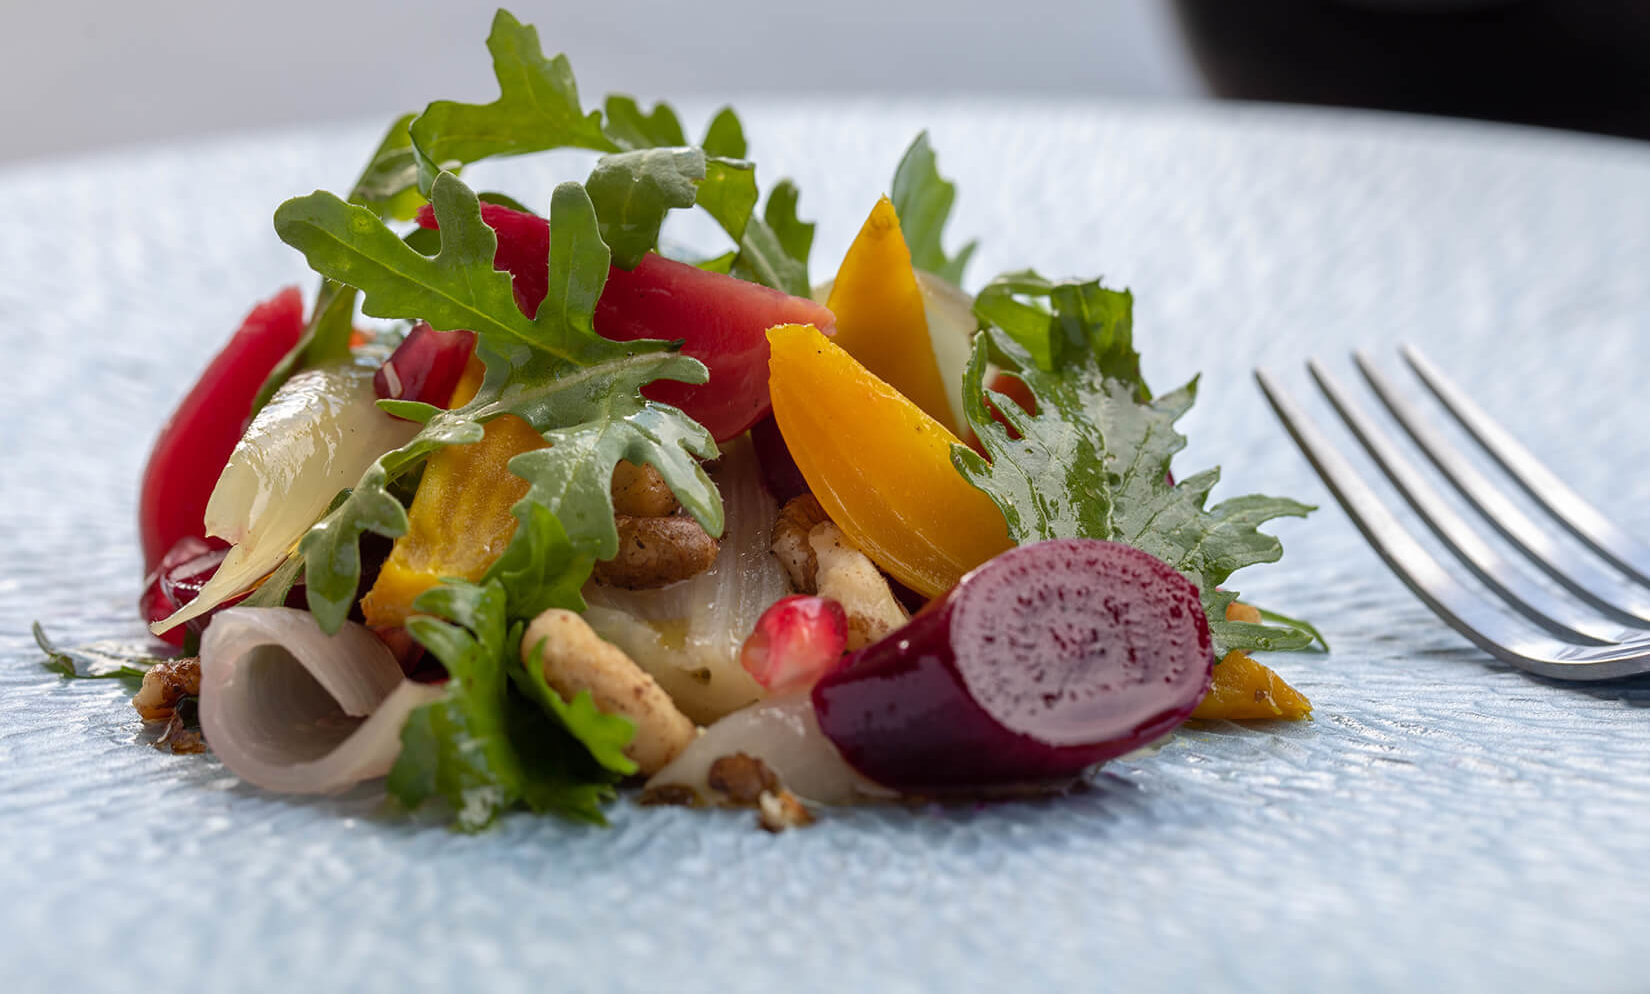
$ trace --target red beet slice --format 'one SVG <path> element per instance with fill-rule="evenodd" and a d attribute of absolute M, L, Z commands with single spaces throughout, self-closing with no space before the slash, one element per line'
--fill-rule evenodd
<path fill-rule="evenodd" d="M 887 786 L 910 791 L 985 788 L 1066 777 L 1151 742 L 1183 722 L 1208 690 L 1214 664 L 1208 627 L 1196 587 L 1166 563 L 1127 545 L 1071 538 L 1018 547 L 973 571 L 900 630 L 851 656 L 817 683 L 811 695 L 821 727 L 853 767 Z"/>
<path fill-rule="evenodd" d="M 374 379 L 375 394 L 380 398 L 423 402 L 446 408 L 474 350 L 476 335 L 467 330 L 437 331 L 424 322 L 418 322 L 376 373 Z"/>

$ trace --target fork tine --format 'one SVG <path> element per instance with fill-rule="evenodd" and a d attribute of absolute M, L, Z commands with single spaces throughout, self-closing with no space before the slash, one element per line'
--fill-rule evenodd
<path fill-rule="evenodd" d="M 1644 584 L 1650 585 L 1650 547 L 1614 524 L 1539 461 L 1525 446 L 1510 435 L 1416 348 L 1405 344 L 1400 350 L 1405 359 L 1431 391 L 1518 484 L 1547 509 L 1549 513 L 1600 556 Z"/>
<path fill-rule="evenodd" d="M 1377 368 L 1366 352 L 1354 352 L 1356 364 L 1380 400 L 1416 444 L 1465 499 L 1522 554 L 1569 591 L 1621 623 L 1639 628 L 1650 628 L 1650 594 L 1607 572 L 1579 551 L 1558 540 L 1551 526 L 1543 526 L 1511 500 L 1440 431 L 1421 414 L 1420 408 Z"/>
<path fill-rule="evenodd" d="M 1317 385 L 1369 454 L 1423 521 L 1465 566 L 1514 610 L 1561 638 L 1593 645 L 1613 644 L 1616 632 L 1600 624 L 1600 620 L 1551 595 L 1491 544 L 1479 536 L 1402 454 L 1391 438 L 1351 398 L 1348 392 L 1314 359 L 1307 366 Z"/>
<path fill-rule="evenodd" d="M 1567 647 L 1555 640 L 1533 635 L 1458 582 L 1410 535 L 1289 396 L 1265 370 L 1256 370 L 1256 379 L 1275 412 L 1349 517 L 1392 571 L 1441 619 L 1482 649 L 1510 664 L 1527 667 L 1531 660 L 1562 655 Z"/>

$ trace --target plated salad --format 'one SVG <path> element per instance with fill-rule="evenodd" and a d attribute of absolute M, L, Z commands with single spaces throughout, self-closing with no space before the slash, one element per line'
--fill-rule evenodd
<path fill-rule="evenodd" d="M 614 95 L 586 110 L 565 57 L 545 58 L 535 29 L 500 10 L 488 39 L 501 96 L 488 105 L 442 101 L 395 121 L 347 196 L 321 191 L 279 205 L 274 229 L 321 277 L 313 299 L 290 287 L 254 308 L 160 433 L 139 496 L 145 620 L 179 655 L 138 665 L 137 708 L 177 750 L 209 748 L 237 776 L 273 792 L 330 793 L 376 778 L 407 809 L 439 804 L 466 831 L 517 808 L 597 822 L 627 783 L 641 802 L 749 806 L 771 830 L 808 823 L 824 805 L 1063 789 L 1090 768 L 1165 736 L 1188 719 L 1301 719 L 1311 705 L 1249 653 L 1307 649 L 1320 640 L 1309 625 L 1243 604 L 1226 582 L 1237 569 L 1282 555 L 1262 522 L 1311 510 L 1290 499 L 1250 495 L 1206 506 L 1218 469 L 1176 479 L 1170 467 L 1198 381 L 1158 394 L 1141 377 L 1128 293 L 1092 281 L 1007 272 L 973 295 L 960 288 L 974 245 L 950 252 L 943 237 L 955 195 L 925 134 L 910 144 L 830 279 L 812 282 L 814 224 L 799 219 L 799 190 L 786 179 L 761 192 L 740 119 L 724 108 L 694 144 L 673 108 Z M 587 179 L 546 190 L 476 191 L 460 175 L 475 161 L 564 149 L 601 152 Z M 668 215 L 702 209 L 727 236 L 721 253 L 689 257 L 660 247 Z M 40 637 L 57 668 L 83 671 Z"/>

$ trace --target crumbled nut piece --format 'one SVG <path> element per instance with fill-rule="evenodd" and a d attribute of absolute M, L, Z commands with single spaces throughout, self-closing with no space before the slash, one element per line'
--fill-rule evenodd
<path fill-rule="evenodd" d="M 533 666 L 535 651 L 548 684 L 567 700 L 588 689 L 597 708 L 605 713 L 622 715 L 636 725 L 636 734 L 625 752 L 645 775 L 658 771 L 683 750 L 697 736 L 694 724 L 679 711 L 664 690 L 622 650 L 598 636 L 578 613 L 552 608 L 538 615 L 526 630 L 521 643 L 522 659 Z"/>
<path fill-rule="evenodd" d="M 810 494 L 804 494 L 791 500 L 784 505 L 774 526 L 771 538 L 772 550 L 786 571 L 795 592 L 801 594 L 813 594 L 816 588 L 817 559 L 808 539 L 810 531 L 816 526 L 829 520 L 818 500 Z"/>
<path fill-rule="evenodd" d="M 814 817 L 793 793 L 781 788 L 778 792 L 764 791 L 758 799 L 758 823 L 763 829 L 776 834 L 790 828 L 803 828 L 813 823 Z"/>
<path fill-rule="evenodd" d="M 183 698 L 197 696 L 200 690 L 200 662 L 196 656 L 159 662 L 152 666 L 144 675 L 140 689 L 131 702 L 144 721 L 161 721 L 173 718 L 178 704 Z"/>
<path fill-rule="evenodd" d="M 817 562 L 817 594 L 841 603 L 848 622 L 847 650 L 853 651 L 877 641 L 904 625 L 910 616 L 893 594 L 885 577 L 864 553 L 851 545 L 835 524 L 828 521 L 815 526 L 809 534 L 809 543 Z"/>
<path fill-rule="evenodd" d="M 754 805 L 762 794 L 781 789 L 779 779 L 762 760 L 741 752 L 719 758 L 710 766 L 707 776 L 707 783 L 710 788 L 725 795 L 731 803 L 742 805 Z"/>
<path fill-rule="evenodd" d="M 682 784 L 665 784 L 645 789 L 638 798 L 638 803 L 649 806 L 675 806 L 696 807 L 700 806 L 700 798 L 692 788 Z"/>
<path fill-rule="evenodd" d="M 1227 606 L 1225 614 L 1225 621 L 1236 622 L 1261 623 L 1263 619 L 1259 610 L 1252 606 L 1238 601 L 1234 601 Z"/>
<path fill-rule="evenodd" d="M 595 564 L 594 573 L 597 580 L 608 585 L 630 589 L 655 589 L 698 575 L 714 563 L 719 550 L 719 542 L 707 534 L 695 519 L 686 516 L 646 517 L 619 515 L 616 519 L 620 542 L 619 551 L 613 559 Z"/>
<path fill-rule="evenodd" d="M 162 733 L 153 744 L 155 748 L 169 751 L 175 754 L 197 754 L 205 752 L 207 748 L 201 729 L 186 727 L 181 713 L 174 711 Z"/>
<path fill-rule="evenodd" d="M 622 460 L 615 467 L 611 488 L 615 512 L 619 514 L 640 517 L 663 517 L 673 514 L 680 505 L 659 471 L 650 464 L 638 465 Z"/>

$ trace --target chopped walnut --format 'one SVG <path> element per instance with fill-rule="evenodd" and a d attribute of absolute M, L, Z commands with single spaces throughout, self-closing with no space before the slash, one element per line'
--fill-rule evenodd
<path fill-rule="evenodd" d="M 811 529 L 829 520 L 818 500 L 810 494 L 805 494 L 785 503 L 773 528 L 771 539 L 773 553 L 779 560 L 789 577 L 794 591 L 801 594 L 813 594 L 816 588 L 817 559 L 808 539 Z"/>
<path fill-rule="evenodd" d="M 779 779 L 763 761 L 741 752 L 719 758 L 710 766 L 707 776 L 707 783 L 710 788 L 724 794 L 730 802 L 740 805 L 754 805 L 764 793 L 781 789 Z"/>
<path fill-rule="evenodd" d="M 782 788 L 778 791 L 765 791 L 758 798 L 758 823 L 763 829 L 776 834 L 790 828 L 803 828 L 813 823 L 814 817 L 793 793 Z"/>
<path fill-rule="evenodd" d="M 815 526 L 807 538 L 817 561 L 817 594 L 840 603 L 848 620 L 847 650 L 853 651 L 880 640 L 905 624 L 909 617 L 904 608 L 894 596 L 885 577 L 865 554 L 850 544 L 835 524 L 828 521 Z"/>
<path fill-rule="evenodd" d="M 174 719 L 178 703 L 188 697 L 198 696 L 200 689 L 200 661 L 195 656 L 158 662 L 145 672 L 140 689 L 131 702 L 144 721 L 161 721 Z"/>
<path fill-rule="evenodd" d="M 719 549 L 719 542 L 707 534 L 694 518 L 683 516 L 659 517 L 640 517 L 618 514 L 616 521 L 620 541 L 619 550 L 613 559 L 596 563 L 593 571 L 597 580 L 608 585 L 629 589 L 655 589 L 701 574 L 715 562 Z"/>

